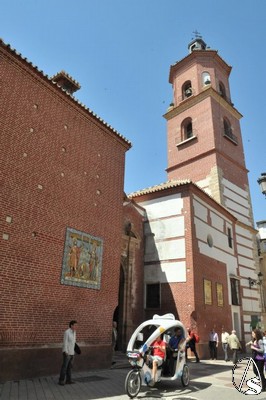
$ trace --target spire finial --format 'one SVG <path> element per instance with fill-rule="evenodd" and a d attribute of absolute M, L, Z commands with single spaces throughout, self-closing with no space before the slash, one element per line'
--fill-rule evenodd
<path fill-rule="evenodd" d="M 195 34 L 193 35 L 195 36 L 191 38 L 193 39 L 190 40 L 194 40 L 194 38 L 196 39 L 200 38 L 201 40 L 202 38 L 202 34 L 201 36 L 200 32 L 197 31 L 197 29 L 191 33 Z"/>

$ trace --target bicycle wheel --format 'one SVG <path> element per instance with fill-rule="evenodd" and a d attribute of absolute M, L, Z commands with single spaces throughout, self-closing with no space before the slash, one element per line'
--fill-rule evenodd
<path fill-rule="evenodd" d="M 137 396 L 140 390 L 141 386 L 141 381 L 140 372 L 136 369 L 130 370 L 126 377 L 125 384 L 125 390 L 127 394 L 130 398 L 133 398 Z"/>
<path fill-rule="evenodd" d="M 187 365 L 185 364 L 183 368 L 181 379 L 182 384 L 184 387 L 188 386 L 190 378 L 189 373 L 189 369 Z"/>

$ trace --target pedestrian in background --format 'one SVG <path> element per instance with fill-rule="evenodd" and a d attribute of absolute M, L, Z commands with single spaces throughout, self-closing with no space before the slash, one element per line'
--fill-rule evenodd
<path fill-rule="evenodd" d="M 71 373 L 73 362 L 75 352 L 76 334 L 76 329 L 77 321 L 73 320 L 71 320 L 69 324 L 69 328 L 64 332 L 63 347 L 63 362 L 60 373 L 59 382 L 60 385 L 68 384 L 72 384 L 76 382 L 73 382 L 71 377 Z"/>
<path fill-rule="evenodd" d="M 218 334 L 215 332 L 214 328 L 210 331 L 209 338 L 209 344 L 210 358 L 213 360 L 217 360 L 217 350 L 219 342 Z"/>
<path fill-rule="evenodd" d="M 196 349 L 196 337 L 193 331 L 189 328 L 187 328 L 188 333 L 188 337 L 186 339 L 186 361 L 187 359 L 187 351 L 189 347 L 192 353 L 193 352 L 195 356 L 197 364 L 200 360 Z"/>
<path fill-rule="evenodd" d="M 241 345 L 239 340 L 236 334 L 236 332 L 237 331 L 233 330 L 232 331 L 228 338 L 228 343 L 229 347 L 233 353 L 232 357 L 233 363 L 234 364 L 236 364 L 238 360 L 238 352 L 241 348 Z"/>
<path fill-rule="evenodd" d="M 228 342 L 229 334 L 223 327 L 222 329 L 221 340 L 223 352 L 224 352 L 224 357 L 226 362 L 230 361 L 229 360 L 228 353 Z"/>
<path fill-rule="evenodd" d="M 112 365 L 115 364 L 114 357 L 116 348 L 117 340 L 117 335 L 118 337 L 117 330 L 117 322 L 115 321 L 113 321 L 112 326 L 112 356 L 113 358 Z"/>

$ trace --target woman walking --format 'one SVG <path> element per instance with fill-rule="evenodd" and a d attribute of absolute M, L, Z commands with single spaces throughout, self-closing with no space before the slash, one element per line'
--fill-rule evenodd
<path fill-rule="evenodd" d="M 265 391 L 266 389 L 266 380 L 264 374 L 264 355 L 263 357 L 264 351 L 263 340 L 263 336 L 262 332 L 258 329 L 254 329 L 252 332 L 252 339 L 254 339 L 246 344 L 246 345 L 251 347 L 252 351 L 252 357 L 258 369 L 260 376 L 262 384 L 262 390 Z M 255 374 L 257 373 L 256 368 L 252 367 Z"/>

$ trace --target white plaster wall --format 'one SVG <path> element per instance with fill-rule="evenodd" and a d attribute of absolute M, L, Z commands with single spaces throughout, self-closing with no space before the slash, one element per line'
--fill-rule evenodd
<path fill-rule="evenodd" d="M 248 323 L 244 323 L 244 331 L 246 332 L 250 332 L 251 331 L 250 326 L 250 322 Z"/>
<path fill-rule="evenodd" d="M 246 217 L 233 210 L 232 211 L 229 207 L 228 211 L 232 213 L 232 215 L 233 215 L 241 222 L 249 226 L 251 226 L 252 225 L 250 220 Z"/>
<path fill-rule="evenodd" d="M 180 239 L 170 240 L 168 241 L 154 242 L 154 238 L 149 236 L 146 240 L 145 262 L 157 261 L 185 258 L 185 238 Z"/>
<path fill-rule="evenodd" d="M 185 233 L 184 218 L 182 214 L 183 204 L 183 200 L 180 194 L 174 194 L 172 195 L 140 203 L 140 205 L 146 209 L 147 215 L 147 220 L 144 225 L 145 239 L 145 253 L 144 262 L 155 263 L 150 265 L 145 265 L 144 272 L 145 282 L 186 282 L 185 244 L 184 233 Z M 177 260 L 182 258 L 182 262 Z M 170 260 L 175 260 L 170 262 Z"/>
<path fill-rule="evenodd" d="M 154 241 L 158 240 L 168 238 L 184 236 L 184 218 L 185 217 L 182 216 L 178 217 L 174 217 L 161 220 L 154 220 L 151 222 L 146 222 L 144 226 L 144 233 L 147 234 L 151 232 L 154 234 Z"/>
<path fill-rule="evenodd" d="M 223 184 L 225 188 L 227 188 L 236 193 L 240 196 L 244 198 L 248 199 L 248 194 L 246 190 L 244 190 L 236 185 L 229 181 L 224 178 L 222 180 L 222 184 Z"/>
<path fill-rule="evenodd" d="M 252 249 L 246 247 L 240 246 L 242 245 L 237 245 L 237 248 L 238 254 L 248 258 L 253 258 L 253 253 Z"/>
<path fill-rule="evenodd" d="M 239 265 L 248 267 L 252 269 L 256 268 L 255 267 L 255 260 L 253 260 L 239 256 L 238 259 Z"/>
<path fill-rule="evenodd" d="M 214 212 L 210 212 L 211 222 L 212 226 L 216 229 L 223 232 L 224 230 L 224 219 L 220 217 L 215 213 Z"/>
<path fill-rule="evenodd" d="M 247 208 L 251 207 L 250 206 L 247 198 L 244 197 L 239 195 L 225 187 L 224 190 L 224 196 L 230 199 L 234 199 L 234 201 L 243 206 Z M 247 194 L 246 191 L 245 193 Z"/>
<path fill-rule="evenodd" d="M 150 265 L 146 265 L 144 269 L 144 278 L 146 283 L 155 283 L 162 282 L 160 283 L 175 282 L 186 282 L 186 264 L 184 260 L 179 262 L 161 262 L 160 264 Z"/>
<path fill-rule="evenodd" d="M 196 232 L 196 236 L 199 240 L 203 241 L 206 245 L 207 246 L 204 252 L 204 254 L 209 255 L 207 256 L 213 257 L 216 251 L 219 250 L 232 255 L 234 254 L 234 249 L 229 247 L 228 242 L 228 238 L 226 234 L 221 232 L 214 228 L 210 225 L 202 221 L 197 218 L 194 219 L 194 220 Z M 207 237 L 209 233 L 212 236 L 213 240 L 213 247 L 209 247 L 207 243 Z M 227 256 L 224 253 L 223 257 Z"/>
<path fill-rule="evenodd" d="M 247 312 L 253 312 L 257 313 L 260 312 L 259 302 L 258 300 L 248 299 L 243 298 L 242 300 L 242 304 L 243 310 L 245 310 Z"/>
<path fill-rule="evenodd" d="M 223 178 L 221 183 L 224 185 L 224 189 L 223 193 L 225 197 L 225 205 L 232 213 L 232 214 L 236 216 L 238 220 L 250 226 L 252 223 L 249 216 L 250 216 L 251 206 L 249 202 L 249 193 L 231 182 Z"/>
<path fill-rule="evenodd" d="M 183 203 L 183 199 L 181 198 L 181 194 L 174 194 L 174 195 L 162 197 L 162 198 L 150 200 L 151 201 L 141 202 L 140 205 L 146 209 L 148 220 L 156 219 L 173 215 L 178 215 L 182 214 Z"/>
<path fill-rule="evenodd" d="M 195 216 L 206 222 L 207 222 L 208 211 L 207 207 L 203 205 L 199 202 L 195 200 L 193 202 L 194 212 Z"/>
<path fill-rule="evenodd" d="M 246 239 L 238 235 L 237 238 L 237 243 L 238 243 L 244 246 L 251 248 L 252 246 L 252 241 L 248 239 Z"/>
<path fill-rule="evenodd" d="M 248 278 L 251 277 L 252 279 L 256 279 L 258 277 L 255 274 L 255 273 L 254 269 L 246 268 L 239 266 L 239 268 L 241 279 L 241 285 L 244 286 L 248 286 L 249 284 Z"/>
<path fill-rule="evenodd" d="M 244 298 L 245 297 L 250 297 L 254 299 L 259 300 L 259 294 L 257 290 L 255 289 L 244 288 L 243 291 Z"/>
<path fill-rule="evenodd" d="M 234 200 L 226 199 L 225 202 L 225 206 L 230 209 L 248 218 L 249 216 L 249 209 L 242 206 L 235 202 Z"/>
<path fill-rule="evenodd" d="M 251 244 L 252 242 L 252 236 L 251 232 L 247 229 L 246 229 L 239 225 L 235 225 L 237 226 L 235 227 L 237 236 L 237 238 L 239 234 L 240 235 L 251 240 Z"/>

